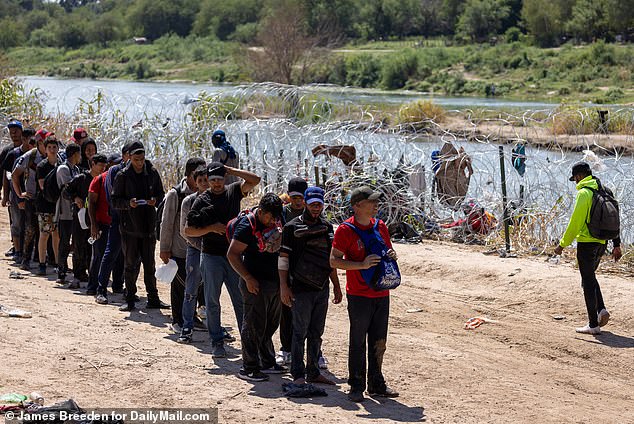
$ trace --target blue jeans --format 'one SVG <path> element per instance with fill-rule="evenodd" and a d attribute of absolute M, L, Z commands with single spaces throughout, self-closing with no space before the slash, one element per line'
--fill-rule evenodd
<path fill-rule="evenodd" d="M 101 262 L 98 275 L 98 294 L 107 295 L 107 287 L 111 272 L 113 279 L 112 287 L 114 291 L 123 289 L 123 271 L 124 265 L 122 252 L 121 237 L 118 223 L 113 222 L 107 232 L 107 241 L 104 253 Z"/>
<path fill-rule="evenodd" d="M 187 246 L 186 263 L 185 293 L 182 310 L 183 328 L 193 329 L 193 324 L 197 299 L 200 284 L 202 280 L 201 277 L 200 263 L 201 251 L 191 246 Z"/>
<path fill-rule="evenodd" d="M 109 225 L 98 224 L 98 228 L 101 233 L 100 237 L 92 243 L 92 257 L 89 270 L 89 277 L 87 289 L 89 291 L 97 291 L 99 285 L 98 282 L 98 276 L 103 255 L 107 245 L 108 237 L 108 233 Z"/>
<path fill-rule="evenodd" d="M 212 343 L 217 343 L 222 341 L 224 336 L 221 325 L 221 316 L 220 297 L 223 281 L 229 293 L 236 317 L 239 329 L 242 329 L 243 313 L 243 299 L 239 287 L 239 276 L 233 269 L 225 256 L 212 255 L 201 252 L 201 257 L 200 268 L 204 285 L 205 300 L 207 312 L 207 324 L 208 330 Z"/>

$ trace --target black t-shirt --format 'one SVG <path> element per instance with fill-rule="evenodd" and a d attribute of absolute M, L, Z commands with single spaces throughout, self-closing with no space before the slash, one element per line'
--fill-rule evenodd
<path fill-rule="evenodd" d="M 323 267 L 330 267 L 329 259 L 332 242 L 334 238 L 334 230 L 332 224 L 321 217 L 316 222 L 306 222 L 303 214 L 291 220 L 284 226 L 282 236 L 282 244 L 280 251 L 289 254 L 289 271 L 290 284 L 293 292 L 297 293 L 316 290 L 315 288 L 307 286 L 298 281 L 292 281 L 292 273 L 302 256 L 304 250 L 309 249 L 314 252 L 319 253 L 318 257 L 323 258 Z"/>
<path fill-rule="evenodd" d="M 211 224 L 218 223 L 226 224 L 240 213 L 240 202 L 244 196 L 241 189 L 241 182 L 236 182 L 226 186 L 224 193 L 217 195 L 212 193 L 211 190 L 207 190 L 199 195 L 194 202 L 187 218 L 188 225 L 199 228 L 207 226 Z M 212 255 L 222 256 L 226 256 L 229 244 L 225 234 L 209 233 L 202 237 L 202 252 Z"/>
<path fill-rule="evenodd" d="M 244 264 L 248 271 L 260 284 L 260 290 L 272 291 L 279 290 L 278 253 L 260 252 L 257 239 L 253 232 L 249 218 L 246 216 L 236 223 L 235 231 L 232 238 L 248 245 L 243 254 Z M 264 230 L 265 228 L 256 217 L 256 230 Z"/>
<path fill-rule="evenodd" d="M 12 172 L 15 162 L 20 156 L 27 152 L 23 152 L 21 146 L 19 146 L 10 150 L 7 154 L 2 165 L 2 169 L 7 172 Z"/>
<path fill-rule="evenodd" d="M 11 143 L 10 145 L 4 146 L 0 152 L 0 167 L 2 167 L 9 152 L 15 149 L 15 146 Z"/>
<path fill-rule="evenodd" d="M 39 213 L 55 213 L 56 204 L 49 202 L 44 198 L 42 190 L 40 189 L 39 180 L 45 178 L 56 166 L 49 163 L 48 159 L 44 159 L 37 165 L 36 170 L 36 188 L 37 186 L 36 195 L 36 211 Z"/>

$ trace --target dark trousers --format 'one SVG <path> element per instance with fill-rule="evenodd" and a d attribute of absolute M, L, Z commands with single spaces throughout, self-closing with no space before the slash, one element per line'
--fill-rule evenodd
<path fill-rule="evenodd" d="M 144 281 L 147 294 L 148 302 L 158 302 L 159 298 L 156 284 L 155 271 L 155 249 L 156 241 L 154 237 L 138 237 L 122 234 L 122 246 L 125 264 L 124 271 L 124 275 L 126 291 L 126 302 L 130 304 L 134 303 L 137 290 L 136 283 L 140 270 L 141 263 L 143 265 L 144 275 Z"/>
<path fill-rule="evenodd" d="M 25 202 L 24 217 L 25 215 L 24 229 L 23 254 L 24 260 L 27 264 L 31 259 L 35 250 L 35 256 L 34 260 L 38 260 L 40 262 L 44 262 L 44 260 L 39 260 L 39 256 L 37 246 L 37 242 L 39 239 L 39 226 L 35 206 L 35 201 L 26 199 Z"/>
<path fill-rule="evenodd" d="M 78 218 L 75 216 L 73 220 L 72 228 L 73 264 L 73 273 L 75 278 L 84 281 L 88 281 L 88 270 L 92 249 L 87 239 L 90 237 L 90 230 L 86 230 L 82 229 Z"/>
<path fill-rule="evenodd" d="M 108 283 L 111 272 L 113 281 L 112 285 L 113 291 L 118 291 L 123 289 L 124 277 L 124 260 L 122 250 L 120 229 L 118 223 L 113 223 L 109 228 L 107 232 L 107 241 L 104 253 L 100 264 L 98 276 L 98 293 L 106 296 Z"/>
<path fill-rule="evenodd" d="M 277 290 L 262 290 L 262 286 L 268 284 L 260 282 L 260 291 L 256 296 L 247 290 L 246 283 L 241 278 L 239 287 L 243 297 L 244 312 L 241 333 L 243 368 L 247 373 L 256 372 L 275 365 L 275 351 L 273 346 L 272 337 L 279 325 L 281 310 L 281 305 L 279 293 L 279 283 L 267 283 L 277 287 Z"/>
<path fill-rule="evenodd" d="M 295 299 L 292 306 L 292 325 L 293 333 L 291 357 L 291 372 L 293 379 L 304 378 L 313 379 L 320 375 L 318 363 L 328 307 L 329 288 L 327 284 L 322 290 L 294 294 Z M 304 348 L 307 344 L 307 354 L 306 367 L 304 361 Z"/>
<path fill-rule="evenodd" d="M 177 263 L 178 267 L 177 273 L 171 283 L 170 295 L 172 308 L 171 307 L 172 317 L 172 323 L 177 324 L 182 327 L 183 325 L 183 317 L 182 315 L 185 292 L 186 264 L 186 258 L 171 257 Z"/>
<path fill-rule="evenodd" d="M 109 225 L 98 224 L 98 228 L 101 233 L 98 239 L 92 244 L 92 254 L 89 272 L 89 282 L 87 288 L 88 291 L 97 291 L 99 286 L 98 277 L 102 259 L 107 245 L 108 237 L 108 233 Z"/>
<path fill-rule="evenodd" d="M 382 365 L 386 344 L 388 328 L 389 308 L 389 296 L 375 298 L 347 295 L 350 325 L 349 344 L 349 355 L 348 362 L 349 374 L 348 383 L 353 391 L 364 391 L 366 387 L 366 342 L 367 344 L 367 389 L 371 392 L 383 392 L 386 386 L 382 371 Z"/>
<path fill-rule="evenodd" d="M 65 278 L 68 271 L 68 258 L 71 248 L 70 239 L 71 239 L 73 224 L 73 220 L 59 220 L 58 225 L 59 234 L 60 238 L 59 243 L 58 273 L 58 278 L 62 279 Z"/>
<path fill-rule="evenodd" d="M 577 259 L 582 281 L 582 285 L 588 316 L 590 327 L 598 327 L 598 312 L 605 308 L 601 290 L 595 272 L 606 249 L 606 244 L 592 242 L 588 243 L 582 242 L 577 242 Z"/>
<path fill-rule="evenodd" d="M 290 307 L 282 304 L 281 309 L 280 323 L 279 334 L 281 346 L 281 350 L 285 352 L 291 352 L 292 347 L 293 333 L 293 313 Z"/>

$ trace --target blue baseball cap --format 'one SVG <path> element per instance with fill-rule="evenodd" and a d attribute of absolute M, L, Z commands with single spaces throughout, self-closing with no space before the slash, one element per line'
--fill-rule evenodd
<path fill-rule="evenodd" d="M 324 204 L 324 196 L 325 192 L 322 188 L 315 186 L 307 188 L 304 194 L 305 202 L 308 205 L 317 202 Z"/>
<path fill-rule="evenodd" d="M 23 127 L 22 123 L 18 120 L 14 120 L 16 119 L 12 120 L 7 124 L 7 128 L 13 128 L 11 127 L 18 128 L 23 131 Z"/>

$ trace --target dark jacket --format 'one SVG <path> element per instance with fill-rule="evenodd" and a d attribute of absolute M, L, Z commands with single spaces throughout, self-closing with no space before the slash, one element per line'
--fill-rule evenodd
<path fill-rule="evenodd" d="M 122 234 L 135 237 L 156 238 L 155 230 L 157 217 L 156 208 L 163 199 L 164 191 L 159 173 L 147 159 L 142 173 L 137 173 L 130 162 L 122 171 L 117 174 L 114 183 L 111 198 L 113 207 L 120 211 L 120 229 Z M 135 208 L 130 208 L 130 202 L 132 198 L 147 200 L 154 198 L 156 202 L 156 206 L 140 205 Z"/>

